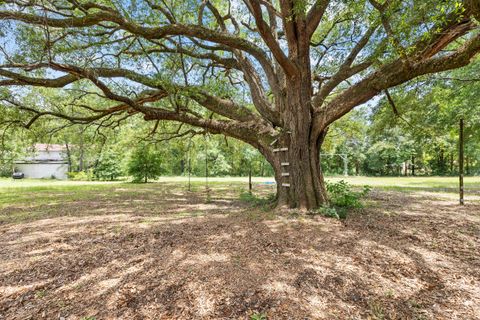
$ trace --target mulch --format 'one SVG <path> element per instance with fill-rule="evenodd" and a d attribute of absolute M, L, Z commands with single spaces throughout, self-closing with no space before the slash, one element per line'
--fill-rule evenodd
<path fill-rule="evenodd" d="M 52 208 L 60 213 L 46 219 L 0 225 L 0 319 L 248 319 L 253 315 L 264 315 L 270 319 L 480 319 L 480 205 L 476 203 L 460 207 L 453 201 L 432 194 L 377 192 L 371 194 L 366 208 L 353 212 L 343 221 L 316 216 L 277 216 L 235 201 L 227 202 L 216 199 L 206 205 L 202 197 L 186 197 L 182 205 L 196 212 L 193 216 L 175 210 L 178 206 L 173 197 L 168 211 L 164 203 L 157 207 L 150 205 L 146 214 L 138 203 L 133 211 L 127 203 L 108 204 L 100 199 L 88 204 L 68 203 Z"/>

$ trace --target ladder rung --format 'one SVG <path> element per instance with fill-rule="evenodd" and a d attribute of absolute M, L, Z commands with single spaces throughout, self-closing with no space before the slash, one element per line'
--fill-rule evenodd
<path fill-rule="evenodd" d="M 273 146 L 278 140 L 279 139 L 275 139 L 270 145 L 271 146 Z"/>
<path fill-rule="evenodd" d="M 282 183 L 282 186 L 285 187 L 290 187 L 290 184 L 286 183 Z"/>
<path fill-rule="evenodd" d="M 277 148 L 272 150 L 274 151 L 272 152 L 279 152 L 288 151 L 288 148 Z"/>
<path fill-rule="evenodd" d="M 289 166 L 289 162 L 283 162 L 282 161 L 281 166 Z"/>
<path fill-rule="evenodd" d="M 282 173 L 283 174 L 281 175 L 285 177 L 291 175 L 288 173 Z"/>

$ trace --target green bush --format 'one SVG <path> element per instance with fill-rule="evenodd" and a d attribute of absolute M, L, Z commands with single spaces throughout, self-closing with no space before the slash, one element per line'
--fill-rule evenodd
<path fill-rule="evenodd" d="M 163 170 L 161 161 L 161 157 L 160 153 L 153 148 L 153 146 L 145 144 L 140 144 L 134 151 L 131 156 L 130 160 L 128 164 L 128 173 L 133 176 L 133 181 L 137 183 L 142 182 L 147 183 L 149 179 L 156 179 L 162 174 Z"/>
<path fill-rule="evenodd" d="M 12 175 L 12 166 L 13 165 L 9 164 L 0 163 L 0 177 L 9 177 L 9 179 Z"/>
<path fill-rule="evenodd" d="M 337 219 L 341 219 L 341 217 L 338 213 L 336 208 L 327 205 L 323 205 L 325 206 L 322 206 L 315 211 L 314 214 L 320 214 L 326 217 L 334 218 Z"/>
<path fill-rule="evenodd" d="M 118 178 L 122 173 L 121 164 L 121 160 L 118 154 L 114 153 L 110 151 L 105 151 L 102 155 L 95 169 L 95 176 L 100 180 L 108 180 L 112 181 Z"/>
<path fill-rule="evenodd" d="M 70 172 L 67 174 L 69 179 L 75 181 L 91 181 L 95 180 L 95 176 L 92 169 L 89 169 L 85 171 L 74 172 Z"/>
<path fill-rule="evenodd" d="M 335 207 L 352 208 L 360 208 L 363 206 L 360 200 L 364 197 L 370 192 L 371 188 L 368 186 L 363 187 L 362 191 L 357 192 L 353 191 L 351 186 L 343 180 L 336 183 L 326 183 L 327 192 L 328 192 L 331 204 Z"/>
<path fill-rule="evenodd" d="M 330 203 L 329 205 L 325 205 L 313 211 L 312 213 L 321 215 L 337 219 L 345 219 L 348 213 L 348 209 L 362 208 L 363 206 L 361 199 L 369 193 L 371 189 L 369 186 L 364 186 L 361 191 L 353 191 L 351 186 L 343 180 L 336 183 L 327 183 L 326 186 L 329 197 Z"/>

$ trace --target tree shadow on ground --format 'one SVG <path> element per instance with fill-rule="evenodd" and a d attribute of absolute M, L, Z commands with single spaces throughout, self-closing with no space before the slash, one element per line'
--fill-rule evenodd
<path fill-rule="evenodd" d="M 59 215 L 49 219 L 0 226 L 0 313 L 5 319 L 52 318 L 80 319 L 91 315 L 98 319 L 245 319 L 254 312 L 263 313 L 274 319 L 472 319 L 480 317 L 479 248 L 480 208 L 477 204 L 461 208 L 447 201 L 395 192 L 373 193 L 369 208 L 353 214 L 344 222 L 319 217 L 290 219 L 286 217 L 274 217 L 255 209 L 229 203 L 235 214 L 224 214 L 225 208 L 190 216 L 174 211 L 157 216 L 119 213 L 113 208 L 106 214 L 81 214 L 90 207 L 78 207 L 79 217 Z M 173 195 L 168 195 L 171 208 L 180 206 Z"/>

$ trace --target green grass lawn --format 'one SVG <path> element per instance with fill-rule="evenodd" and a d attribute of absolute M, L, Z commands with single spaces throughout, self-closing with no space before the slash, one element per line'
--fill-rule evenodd
<path fill-rule="evenodd" d="M 327 180 L 334 181 L 345 180 L 353 185 L 359 186 L 364 185 L 368 185 L 379 188 L 386 189 L 410 190 L 423 189 L 429 191 L 433 191 L 429 189 L 447 189 L 458 190 L 458 177 L 374 177 L 352 176 L 350 177 L 328 177 Z M 464 181 L 466 189 L 473 189 L 480 190 L 480 177 L 465 177 Z M 441 191 L 449 191 L 447 190 L 438 190 Z"/>
<path fill-rule="evenodd" d="M 60 201 L 66 202 L 99 197 L 113 198 L 117 195 L 147 193 L 151 188 L 153 184 L 135 184 L 125 181 L 105 182 L 45 180 L 37 179 L 29 179 L 15 180 L 3 178 L 0 181 L 0 209 L 15 203 L 25 206 L 36 206 Z M 355 186 L 369 185 L 375 189 L 411 192 L 420 191 L 449 193 L 454 194 L 458 189 L 458 178 L 454 177 L 353 177 L 328 177 L 327 180 L 332 182 L 344 180 Z M 214 189 L 226 187 L 240 191 L 248 188 L 248 177 L 216 177 L 207 179 L 210 186 Z M 188 183 L 188 177 L 161 177 L 155 184 L 167 184 L 170 189 L 186 190 Z M 480 177 L 475 177 L 465 177 L 466 194 L 478 194 L 480 190 Z M 198 191 L 203 189 L 205 185 L 205 177 L 195 177 L 191 179 L 192 188 Z M 273 178 L 254 177 L 254 185 L 261 185 L 272 184 Z M 272 185 L 271 190 L 275 190 Z"/>
<path fill-rule="evenodd" d="M 458 177 L 375 177 L 353 176 L 346 177 L 340 176 L 334 177 L 326 177 L 327 181 L 337 181 L 344 180 L 355 186 L 360 186 L 367 185 L 378 188 L 387 189 L 411 190 L 422 189 L 432 191 L 429 189 L 449 189 L 456 190 L 458 187 Z M 138 188 L 142 184 L 132 184 L 125 181 L 106 182 L 90 181 L 66 181 L 42 179 L 32 179 L 14 180 L 6 178 L 0 178 L 0 192 L 18 191 L 22 190 L 29 191 L 39 191 L 47 189 L 78 190 L 93 190 L 97 189 L 101 190 L 119 186 L 120 184 L 130 188 Z M 248 177 L 213 177 L 208 179 L 209 184 L 227 183 L 244 184 L 248 183 Z M 465 177 L 465 185 L 467 189 L 480 190 L 480 177 Z M 188 182 L 188 177 L 162 177 L 157 182 L 185 183 L 185 186 Z M 257 177 L 252 178 L 254 183 L 270 183 L 274 181 L 273 178 Z M 205 177 L 192 177 L 191 180 L 194 185 L 201 185 L 205 183 Z"/>

